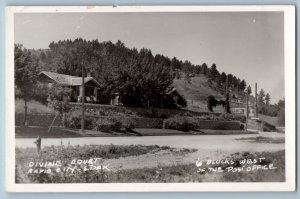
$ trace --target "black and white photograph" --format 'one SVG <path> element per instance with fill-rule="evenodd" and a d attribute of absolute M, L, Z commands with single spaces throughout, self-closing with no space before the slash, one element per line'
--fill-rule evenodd
<path fill-rule="evenodd" d="M 172 6 L 112 7 L 8 7 L 6 11 L 6 116 L 6 187 L 8 191 L 26 192 L 57 191 L 75 192 L 82 191 L 277 191 L 293 191 L 295 187 L 295 12 L 292 6 Z"/>

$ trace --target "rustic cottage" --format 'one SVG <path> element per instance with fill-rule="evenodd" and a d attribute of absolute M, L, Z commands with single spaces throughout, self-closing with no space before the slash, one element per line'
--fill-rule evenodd
<path fill-rule="evenodd" d="M 80 102 L 82 97 L 83 92 L 82 85 L 82 77 L 68 75 L 51 72 L 43 71 L 39 73 L 39 81 L 46 84 L 50 87 L 54 84 L 57 84 L 62 86 L 71 88 L 72 92 L 70 98 L 71 102 Z M 100 85 L 99 82 L 88 74 L 84 79 L 85 85 L 85 101 L 89 103 L 98 103 L 99 101 L 99 89 Z"/>

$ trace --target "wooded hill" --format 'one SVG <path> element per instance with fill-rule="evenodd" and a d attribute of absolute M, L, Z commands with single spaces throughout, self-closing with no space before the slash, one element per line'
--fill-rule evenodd
<path fill-rule="evenodd" d="M 198 102 L 204 103 L 209 94 L 220 98 L 225 95 L 226 81 L 228 81 L 228 88 L 231 92 L 232 96 L 242 96 L 245 90 L 251 93 L 251 87 L 246 85 L 246 81 L 239 78 L 232 74 L 227 74 L 223 72 L 219 72 L 216 63 L 209 67 L 206 63 L 199 65 L 195 65 L 188 61 L 178 60 L 176 57 L 170 58 L 161 54 L 153 55 L 151 50 L 145 48 L 138 50 L 135 48 L 129 49 L 120 40 L 113 44 L 111 41 L 101 42 L 97 40 L 88 41 L 79 38 L 74 40 L 67 40 L 49 43 L 49 49 L 28 50 L 23 49 L 21 45 L 15 45 L 16 77 L 21 77 L 17 70 L 23 68 L 25 64 L 20 64 L 20 57 L 29 57 L 30 67 L 35 69 L 33 73 L 44 70 L 70 75 L 81 76 L 83 65 L 85 69 L 85 74 L 90 73 L 101 84 L 102 102 L 107 104 L 112 93 L 119 92 L 121 101 L 125 106 L 142 107 L 147 106 L 149 100 L 151 106 L 159 106 L 153 100 L 158 95 L 164 92 L 169 88 L 173 86 L 180 92 L 187 101 Z M 267 100 L 266 95 L 261 97 L 265 104 L 269 103 L 270 97 Z"/>

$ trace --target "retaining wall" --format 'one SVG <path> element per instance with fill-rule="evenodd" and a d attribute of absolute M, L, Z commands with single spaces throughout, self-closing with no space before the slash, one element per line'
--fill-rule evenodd
<path fill-rule="evenodd" d="M 29 127 L 30 126 L 34 126 L 49 127 L 51 124 L 55 116 L 55 114 L 28 114 L 27 119 Z M 163 124 L 163 119 L 159 118 L 152 118 L 134 117 L 130 117 L 130 118 L 134 123 L 136 128 L 162 128 Z M 15 116 L 15 125 L 18 126 L 22 126 L 24 121 L 24 114 L 16 113 Z M 53 126 L 62 126 L 61 120 L 61 116 L 59 115 L 55 120 Z M 101 117 L 97 117 L 95 118 L 100 118 L 105 116 L 99 116 Z M 122 116 L 118 118 L 122 119 Z"/>
<path fill-rule="evenodd" d="M 240 122 L 236 121 L 231 121 L 209 120 L 199 120 L 199 125 L 201 129 L 205 129 L 226 130 L 240 130 Z M 164 119 L 160 118 L 155 118 L 135 117 L 126 117 L 129 119 L 133 121 L 135 125 L 136 128 L 152 128 L 159 129 L 163 128 L 163 123 Z M 30 126 L 34 126 L 49 127 L 51 124 L 55 116 L 54 114 L 28 114 L 27 119 L 28 117 L 28 125 Z M 23 125 L 24 118 L 24 114 L 16 113 L 15 116 L 15 126 L 19 126 Z M 61 120 L 61 116 L 59 115 L 54 122 L 53 126 L 60 126 L 62 125 Z M 106 117 L 104 116 L 99 116 L 101 117 L 97 117 L 97 118 Z M 120 119 L 124 120 L 124 118 L 120 117 Z"/>
<path fill-rule="evenodd" d="M 205 129 L 222 130 L 240 130 L 240 122 L 238 121 L 228 121 L 210 120 L 200 120 L 202 121 L 198 121 L 200 128 L 201 129 Z"/>

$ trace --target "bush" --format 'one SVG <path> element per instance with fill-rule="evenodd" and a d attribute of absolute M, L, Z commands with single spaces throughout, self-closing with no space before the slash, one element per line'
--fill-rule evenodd
<path fill-rule="evenodd" d="M 198 122 L 193 117 L 183 116 L 182 116 L 177 115 L 173 117 L 168 119 L 164 120 L 164 128 L 169 129 L 174 129 L 182 131 L 186 131 L 186 132 L 191 130 L 195 130 L 198 128 L 199 128 Z"/>
<path fill-rule="evenodd" d="M 242 115 L 226 114 L 214 115 L 216 114 L 208 114 L 210 115 L 194 116 L 194 117 L 201 120 L 211 120 L 228 121 L 240 121 L 241 123 L 245 123 L 246 121 L 246 116 Z"/>
<path fill-rule="evenodd" d="M 122 122 L 117 119 L 118 118 L 110 117 L 102 117 L 104 118 L 99 118 L 95 123 L 94 130 L 106 132 L 115 131 L 119 131 L 122 127 Z"/>
<path fill-rule="evenodd" d="M 244 130 L 245 129 L 245 125 L 244 124 L 240 124 L 240 130 Z"/>
<path fill-rule="evenodd" d="M 44 105 L 47 105 L 48 103 L 47 98 L 48 100 L 50 90 L 48 86 L 48 85 L 41 83 L 37 83 L 35 89 L 33 90 L 33 94 L 32 98 L 36 101 L 39 102 Z"/>
<path fill-rule="evenodd" d="M 124 117 L 118 117 L 110 116 L 106 113 L 103 113 L 101 117 L 94 116 L 94 114 L 89 111 L 89 109 L 88 108 L 86 113 L 85 111 L 86 118 L 85 116 L 85 129 L 91 130 L 95 130 L 105 132 L 118 131 L 123 127 L 127 130 L 131 130 L 135 128 L 135 124 L 133 119 Z M 67 113 L 69 114 L 65 114 L 65 118 L 63 122 L 64 126 L 69 128 L 80 129 L 81 127 L 81 111 L 79 110 L 72 110 L 74 111 Z"/>
<path fill-rule="evenodd" d="M 137 115 L 142 117 L 153 118 L 168 118 L 168 114 L 162 109 L 152 108 L 146 108 L 144 109 L 140 109 L 138 113 L 137 111 Z"/>
<path fill-rule="evenodd" d="M 224 118 L 224 120 L 236 121 L 240 121 L 242 123 L 246 123 L 246 116 L 244 115 L 226 114 L 221 114 L 223 115 L 219 115 Z"/>
<path fill-rule="evenodd" d="M 81 112 L 77 111 L 74 111 L 67 114 L 65 114 L 64 120 L 63 122 L 64 126 L 69 128 L 80 129 L 81 127 Z M 94 128 L 95 119 L 92 118 L 87 116 L 86 118 L 85 116 L 85 129 L 86 129 L 90 130 Z"/>
<path fill-rule="evenodd" d="M 135 124 L 133 119 L 129 118 L 124 118 L 124 121 L 122 121 L 123 126 L 126 130 L 127 131 L 131 131 L 135 128 Z"/>

